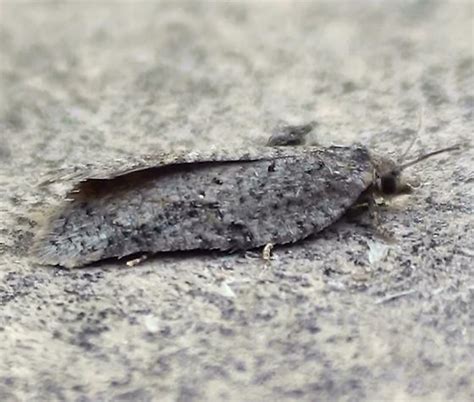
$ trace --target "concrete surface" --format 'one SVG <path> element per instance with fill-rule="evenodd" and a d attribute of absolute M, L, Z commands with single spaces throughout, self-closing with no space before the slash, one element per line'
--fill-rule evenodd
<path fill-rule="evenodd" d="M 474 399 L 473 304 L 474 156 L 471 150 L 427 161 L 406 172 L 421 183 L 416 191 L 379 208 L 383 227 L 393 233 L 396 241 L 386 243 L 360 219 L 346 219 L 317 236 L 295 246 L 276 248 L 273 261 L 267 265 L 255 254 L 230 254 L 161 255 L 131 269 L 121 262 L 72 271 L 34 265 L 27 255 L 45 207 L 61 201 L 58 187 L 38 188 L 43 173 L 63 166 L 162 149 L 248 146 L 264 143 L 273 127 L 281 123 L 319 122 L 311 140 L 322 144 L 362 142 L 382 151 L 399 155 L 415 133 L 419 109 L 424 109 L 424 127 L 414 153 L 472 140 L 474 99 L 473 66 L 473 2 L 419 1 L 187 3 L 182 2 L 144 3 L 81 2 L 37 4 L 2 1 L 0 11 L 1 86 L 0 109 L 0 400 L 5 401 L 250 401 L 271 400 L 466 401 Z"/>

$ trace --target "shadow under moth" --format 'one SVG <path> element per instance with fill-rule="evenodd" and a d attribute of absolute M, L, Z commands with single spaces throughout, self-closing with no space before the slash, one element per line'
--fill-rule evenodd
<path fill-rule="evenodd" d="M 193 152 L 178 154 L 160 154 L 115 161 L 111 164 L 85 167 L 70 176 L 60 178 L 68 181 L 72 187 L 63 206 L 51 216 L 39 235 L 33 249 L 34 259 L 39 263 L 73 268 L 110 258 L 121 258 L 139 253 L 150 254 L 161 252 L 193 250 L 214 250 L 231 251 L 252 249 L 270 244 L 286 244 L 296 242 L 322 230 L 336 221 L 365 195 L 397 193 L 401 191 L 400 173 L 407 167 L 432 155 L 456 149 L 452 147 L 427 154 L 411 162 L 401 164 L 373 154 L 363 145 L 322 147 L 297 146 L 311 127 L 306 128 L 288 131 L 288 143 L 281 135 L 271 137 L 267 146 L 245 151 Z"/>

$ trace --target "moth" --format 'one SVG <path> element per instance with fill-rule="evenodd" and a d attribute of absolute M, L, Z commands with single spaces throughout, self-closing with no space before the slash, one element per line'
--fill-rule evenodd
<path fill-rule="evenodd" d="M 74 268 L 110 258 L 121 258 L 133 255 L 186 250 L 211 250 L 232 251 L 252 249 L 271 244 L 281 245 L 296 242 L 321 231 L 335 222 L 364 196 L 376 194 L 396 194 L 403 190 L 401 175 L 404 169 L 428 157 L 458 148 L 452 147 L 430 153 L 405 164 L 398 163 L 386 157 L 376 155 L 363 145 L 321 147 L 313 146 L 299 146 L 310 129 L 305 125 L 302 129 L 288 130 L 288 140 L 279 134 L 270 138 L 268 146 L 245 150 L 192 152 L 176 154 L 159 154 L 114 161 L 109 165 L 86 166 L 66 177 L 72 188 L 60 210 L 53 213 L 39 235 L 33 249 L 34 258 L 38 263 Z"/>

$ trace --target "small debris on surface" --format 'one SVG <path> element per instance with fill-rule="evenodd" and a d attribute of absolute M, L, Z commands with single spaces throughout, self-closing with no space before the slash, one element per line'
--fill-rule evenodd
<path fill-rule="evenodd" d="M 313 121 L 306 124 L 296 125 L 290 125 L 282 124 L 276 127 L 273 132 L 266 145 L 273 146 L 280 146 L 299 145 L 303 145 L 306 141 L 306 136 L 316 127 L 317 123 Z"/>
<path fill-rule="evenodd" d="M 235 298 L 236 296 L 235 292 L 232 289 L 229 285 L 227 281 L 223 281 L 220 285 L 219 289 L 219 293 L 223 296 L 230 298 Z"/>
<path fill-rule="evenodd" d="M 264 248 L 262 252 L 262 258 L 266 261 L 270 261 L 272 258 L 272 251 L 274 247 L 275 246 L 271 243 L 268 243 Z"/>
<path fill-rule="evenodd" d="M 388 295 L 387 296 L 376 301 L 375 304 L 382 304 L 407 296 L 417 293 L 419 291 L 416 289 L 411 289 L 406 291 L 405 291 Z"/>
<path fill-rule="evenodd" d="M 380 242 L 373 241 L 369 241 L 367 242 L 368 248 L 368 260 L 371 265 L 384 260 L 386 257 L 390 248 L 389 246 Z"/>
<path fill-rule="evenodd" d="M 143 255 L 141 256 L 127 261 L 126 264 L 129 267 L 133 267 L 140 264 L 146 260 L 147 260 L 148 256 L 147 255 Z"/>
<path fill-rule="evenodd" d="M 143 323 L 146 329 L 149 333 L 156 333 L 160 330 L 159 320 L 156 316 L 152 315 L 147 315 L 143 317 Z"/>

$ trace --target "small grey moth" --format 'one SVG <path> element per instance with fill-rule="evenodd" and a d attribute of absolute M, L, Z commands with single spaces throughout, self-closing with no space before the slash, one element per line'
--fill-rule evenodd
<path fill-rule="evenodd" d="M 454 149 L 453 147 L 431 153 L 401 166 L 388 158 L 373 155 L 364 145 L 345 146 L 314 147 L 267 146 L 245 151 L 194 152 L 177 154 L 160 154 L 115 161 L 107 166 L 84 166 L 66 177 L 72 188 L 62 209 L 53 214 L 39 235 L 32 254 L 39 263 L 70 268 L 82 266 L 108 258 L 119 258 L 139 253 L 150 253 L 192 250 L 214 250 L 231 251 L 251 249 L 271 244 L 286 244 L 296 242 L 322 230 L 336 221 L 364 195 L 374 193 L 391 194 L 401 192 L 400 173 L 407 167 L 429 156 Z M 280 139 L 279 144 L 300 144 L 302 140 L 284 142 Z M 302 138 L 307 130 L 303 128 L 295 137 Z"/>

